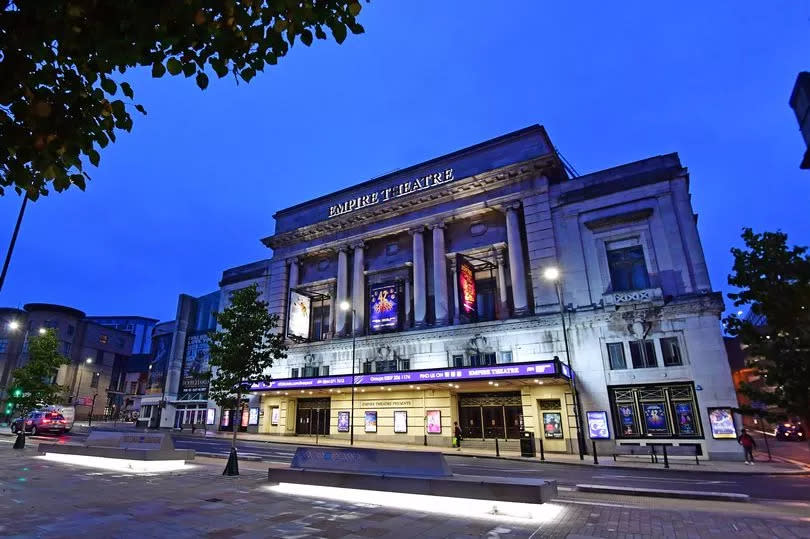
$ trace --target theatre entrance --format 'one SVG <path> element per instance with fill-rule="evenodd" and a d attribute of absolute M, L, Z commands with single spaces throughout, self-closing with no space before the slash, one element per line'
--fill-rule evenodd
<path fill-rule="evenodd" d="M 518 439 L 523 428 L 523 412 L 520 392 L 494 392 L 492 393 L 473 393 L 459 394 L 459 421 L 464 437 L 471 439 L 479 438 L 483 440 L 496 438 L 503 439 Z"/>
<path fill-rule="evenodd" d="M 330 431 L 329 427 L 330 419 L 330 410 L 331 402 L 329 398 L 310 398 L 308 399 L 298 399 L 297 403 L 296 420 L 296 434 L 301 435 L 328 435 Z"/>

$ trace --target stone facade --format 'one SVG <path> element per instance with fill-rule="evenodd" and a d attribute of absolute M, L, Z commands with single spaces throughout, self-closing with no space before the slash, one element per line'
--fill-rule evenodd
<path fill-rule="evenodd" d="M 257 392 L 250 404 L 259 408 L 260 432 L 349 436 L 339 425 L 339 411 L 352 410 L 353 438 L 450 444 L 453 423 L 459 420 L 467 438 L 515 440 L 517 429 L 531 431 L 552 451 L 577 451 L 577 422 L 584 440 L 588 435 L 586 412 L 607 411 L 610 434 L 600 445 L 662 443 L 696 446 L 704 457 L 740 458 L 735 440 L 713 438 L 708 409 L 735 407 L 736 401 L 718 321 L 723 305 L 719 294 L 712 291 L 688 190 L 689 176 L 676 154 L 663 155 L 575 178 L 568 178 L 543 127 L 533 126 L 278 212 L 275 234 L 262 241 L 273 250 L 267 296 L 271 311 L 279 313 L 290 340 L 289 354 L 268 372 L 268 380 L 317 379 L 304 389 Z M 356 386 L 351 404 L 352 387 L 317 388 L 329 376 L 508 365 L 557 360 L 576 373 L 573 381 L 562 371 L 542 379 L 525 376 L 502 380 Z M 374 295 L 385 284 L 400 300 L 392 331 L 376 331 Z M 297 333 L 288 327 L 291 292 L 304 297 L 310 327 Z M 472 299 L 472 313 L 466 310 L 460 264 L 470 272 L 478 296 Z M 408 433 L 393 431 L 394 411 L 387 402 L 407 413 Z M 429 436 L 429 411 L 441 411 L 441 428 Z M 543 277 L 550 267 L 559 270 L 556 282 Z M 359 401 L 376 403 L 373 411 Z"/>

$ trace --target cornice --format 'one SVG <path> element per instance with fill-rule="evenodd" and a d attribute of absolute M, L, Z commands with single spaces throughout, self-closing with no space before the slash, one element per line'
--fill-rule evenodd
<path fill-rule="evenodd" d="M 488 171 L 451 182 L 437 189 L 433 189 L 396 199 L 381 205 L 376 205 L 341 216 L 322 220 L 306 226 L 262 239 L 266 246 L 273 249 L 314 240 L 320 237 L 356 227 L 385 218 L 393 217 L 452 200 L 477 192 L 487 190 L 497 183 L 503 185 L 517 182 L 537 176 L 537 171 L 543 171 L 554 164 L 553 156 L 549 155 Z"/>

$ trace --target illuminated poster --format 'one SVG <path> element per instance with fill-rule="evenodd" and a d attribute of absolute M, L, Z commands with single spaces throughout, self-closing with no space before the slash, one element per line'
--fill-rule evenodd
<path fill-rule="evenodd" d="M 609 429 L 607 415 L 606 411 L 589 411 L 586 413 L 590 438 L 595 440 L 604 439 L 610 439 Z"/>
<path fill-rule="evenodd" d="M 240 426 L 244 427 L 248 426 L 249 422 L 249 409 L 247 408 L 243 408 L 242 410 Z"/>
<path fill-rule="evenodd" d="M 365 411 L 365 433 L 377 433 L 377 411 Z"/>
<path fill-rule="evenodd" d="M 228 427 L 230 423 L 230 410 L 224 410 L 222 411 L 221 420 L 221 426 L 224 427 Z"/>
<path fill-rule="evenodd" d="M 682 435 L 696 435 L 697 431 L 692 404 L 690 403 L 675 403 L 675 415 L 678 433 Z"/>
<path fill-rule="evenodd" d="M 209 337 L 205 334 L 195 334 L 187 337 L 185 353 L 182 374 L 182 392 L 186 393 L 191 392 L 207 391 L 209 381 L 207 377 L 209 370 Z"/>
<path fill-rule="evenodd" d="M 311 304 L 311 298 L 294 291 L 290 291 L 290 304 L 288 322 L 288 336 L 309 340 L 310 336 Z"/>
<path fill-rule="evenodd" d="M 249 408 L 248 426 L 254 426 L 259 424 L 259 408 Z"/>
<path fill-rule="evenodd" d="M 472 264 L 466 258 L 461 255 L 457 255 L 457 272 L 460 315 L 467 320 L 477 320 L 477 295 L 475 277 L 475 270 Z"/>
<path fill-rule="evenodd" d="M 215 421 L 215 416 L 216 410 L 212 408 L 208 408 L 210 409 L 207 409 L 206 424 L 209 425 L 213 425 Z"/>
<path fill-rule="evenodd" d="M 557 412 L 544 412 L 543 415 L 544 432 L 545 438 L 552 439 L 562 439 L 563 437 L 561 418 L 561 414 Z"/>
<path fill-rule="evenodd" d="M 669 430 L 665 407 L 664 403 L 657 403 L 653 404 L 643 404 L 642 406 L 645 422 L 646 432 L 650 434 L 669 434 Z"/>
<path fill-rule="evenodd" d="M 618 411 L 621 433 L 624 436 L 637 436 L 640 432 L 636 420 L 632 405 L 618 405 Z"/>
<path fill-rule="evenodd" d="M 736 439 L 737 435 L 733 417 L 733 413 L 731 408 L 709 408 L 709 417 L 713 438 L 718 439 Z"/>
<path fill-rule="evenodd" d="M 429 410 L 426 412 L 427 432 L 430 434 L 440 434 L 442 429 L 441 422 L 441 410 Z"/>
<path fill-rule="evenodd" d="M 271 408 L 271 425 L 275 426 L 279 425 L 280 411 L 279 407 L 275 407 Z"/>
<path fill-rule="evenodd" d="M 394 411 L 394 433 L 407 433 L 407 411 Z"/>
<path fill-rule="evenodd" d="M 349 432 L 350 428 L 349 424 L 350 420 L 350 412 L 346 411 L 338 411 L 338 422 L 337 426 L 338 428 L 338 432 Z"/>
<path fill-rule="evenodd" d="M 369 327 L 372 332 L 381 332 L 395 330 L 399 329 L 399 303 L 397 286 L 393 284 L 375 287 L 370 290 L 369 321 Z"/>
<path fill-rule="evenodd" d="M 150 365 L 149 374 L 147 383 L 146 394 L 162 394 L 164 390 L 164 381 L 173 338 L 173 333 L 167 333 L 153 337 L 153 359 Z"/>

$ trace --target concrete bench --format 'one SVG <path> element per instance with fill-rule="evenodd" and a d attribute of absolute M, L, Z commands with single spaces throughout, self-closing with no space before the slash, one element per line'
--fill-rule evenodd
<path fill-rule="evenodd" d="M 290 468 L 280 464 L 268 468 L 268 480 L 273 484 L 285 483 L 392 492 L 461 498 L 538 504 L 547 502 L 557 496 L 557 482 L 534 478 L 453 475 L 442 454 L 437 452 L 383 450 L 359 448 L 309 448 L 297 448 Z"/>

